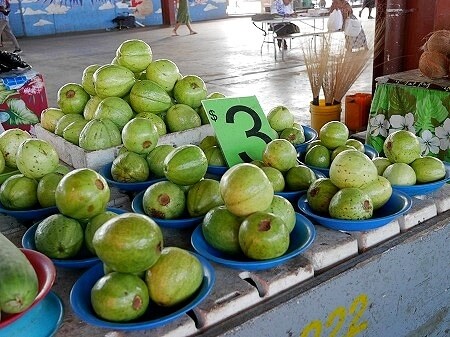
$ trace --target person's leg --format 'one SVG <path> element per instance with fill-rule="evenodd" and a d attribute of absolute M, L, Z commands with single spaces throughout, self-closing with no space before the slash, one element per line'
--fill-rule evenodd
<path fill-rule="evenodd" d="M 198 33 L 194 31 L 191 26 L 190 22 L 188 21 L 186 24 L 187 28 L 188 28 L 191 35 L 196 34 Z"/>
<path fill-rule="evenodd" d="M 7 36 L 12 41 L 15 48 L 14 52 L 21 52 L 20 46 L 16 38 L 12 32 L 8 22 L 7 20 L 0 20 L 0 34 L 4 33 L 6 37 Z"/>
<path fill-rule="evenodd" d="M 176 22 L 176 23 L 173 29 L 172 34 L 174 36 L 178 36 L 177 31 L 178 27 L 179 28 L 181 24 L 180 22 Z"/>
<path fill-rule="evenodd" d="M 371 16 L 372 8 L 373 7 L 369 7 L 368 10 L 369 12 L 368 19 L 373 19 L 372 14 Z"/>

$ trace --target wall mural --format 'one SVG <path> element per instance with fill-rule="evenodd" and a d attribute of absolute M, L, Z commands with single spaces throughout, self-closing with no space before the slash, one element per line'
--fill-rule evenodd
<path fill-rule="evenodd" d="M 158 25 L 162 24 L 161 0 L 130 0 L 116 1 L 92 0 L 88 1 L 78 0 L 11 0 L 10 24 L 16 36 L 28 36 L 49 35 L 62 33 L 93 30 L 114 29 L 117 25 L 112 21 L 116 16 L 129 15 L 135 16 L 137 23 L 144 26 Z M 193 21 L 212 20 L 226 17 L 227 0 L 195 0 L 190 2 L 190 13 Z"/>

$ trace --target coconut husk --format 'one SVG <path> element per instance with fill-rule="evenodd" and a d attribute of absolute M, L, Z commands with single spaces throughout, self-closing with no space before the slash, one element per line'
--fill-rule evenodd
<path fill-rule="evenodd" d="M 431 33 L 423 47 L 423 51 L 437 52 L 446 55 L 448 58 L 450 55 L 450 30 L 439 30 Z"/>
<path fill-rule="evenodd" d="M 432 51 L 424 51 L 421 55 L 419 61 L 418 67 L 421 73 L 425 76 L 432 79 L 437 79 L 442 78 L 448 75 L 449 63 L 450 63 L 447 57 L 443 54 L 438 52 Z"/>

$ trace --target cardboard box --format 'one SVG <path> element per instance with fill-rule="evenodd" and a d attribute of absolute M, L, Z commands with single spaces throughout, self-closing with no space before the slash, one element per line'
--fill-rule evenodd
<path fill-rule="evenodd" d="M 112 162 L 116 157 L 121 146 L 95 151 L 87 151 L 74 144 L 67 141 L 63 138 L 52 133 L 43 128 L 40 124 L 36 124 L 34 128 L 36 137 L 47 141 L 53 145 L 58 153 L 61 160 L 65 163 L 74 168 L 81 168 L 85 167 L 97 170 L 106 164 Z M 203 138 L 210 135 L 214 135 L 214 129 L 208 124 L 199 127 L 179 132 L 167 134 L 159 138 L 158 144 L 169 144 L 174 146 L 178 146 L 186 144 L 194 144 L 198 145 Z"/>
<path fill-rule="evenodd" d="M 44 109 L 48 108 L 48 104 L 44 82 L 42 75 L 30 70 L 21 74 L 13 75 L 0 75 L 2 81 L 0 91 L 0 123 L 0 133 L 7 129 L 18 128 L 28 131 L 32 134 L 34 134 L 33 126 L 39 122 L 41 113 Z"/>

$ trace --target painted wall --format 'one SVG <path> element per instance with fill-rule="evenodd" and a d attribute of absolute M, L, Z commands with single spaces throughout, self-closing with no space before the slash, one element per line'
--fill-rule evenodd
<path fill-rule="evenodd" d="M 11 0 L 10 24 L 16 36 L 38 36 L 81 31 L 111 29 L 117 26 L 111 21 L 116 17 L 122 15 L 134 15 L 137 21 L 145 26 L 162 25 L 161 0 L 125 0 L 116 2 L 99 0 Z M 192 0 L 190 10 L 192 21 L 199 21 L 217 19 L 226 17 L 227 0 Z"/>

